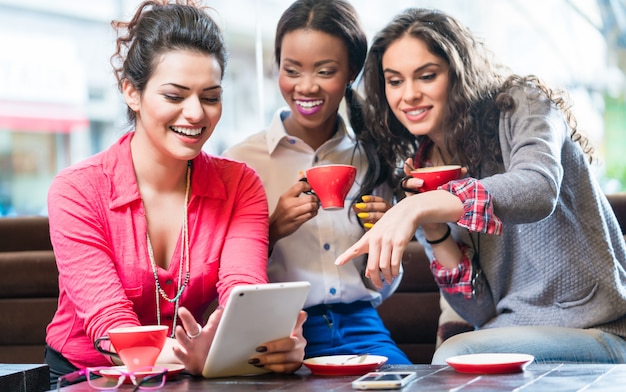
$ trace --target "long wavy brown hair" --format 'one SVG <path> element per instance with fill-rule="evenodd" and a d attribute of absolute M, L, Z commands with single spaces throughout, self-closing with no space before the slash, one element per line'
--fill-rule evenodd
<path fill-rule="evenodd" d="M 385 81 L 382 69 L 382 57 L 391 44 L 407 34 L 424 42 L 431 53 L 445 60 L 449 65 L 449 84 L 448 99 L 443 127 L 448 130 L 445 135 L 446 148 L 454 162 L 467 167 L 469 175 L 477 175 L 479 166 L 493 172 L 503 164 L 498 132 L 500 113 L 515 110 L 515 101 L 508 92 L 513 86 L 534 86 L 562 111 L 571 131 L 571 138 L 579 143 L 591 162 L 594 152 L 587 137 L 579 131 L 566 93 L 561 90 L 551 89 L 536 76 L 522 76 L 513 74 L 508 68 L 494 62 L 492 54 L 470 31 L 453 18 L 438 10 L 420 9 L 408 9 L 396 17 L 375 36 L 369 51 L 363 71 L 363 81 L 366 103 L 366 119 L 367 129 L 359 135 L 362 143 L 376 146 L 379 165 L 372 165 L 361 190 L 365 195 L 374 187 L 386 181 L 396 186 L 401 173 L 401 165 L 406 158 L 414 156 L 420 144 L 426 141 L 427 136 L 414 136 L 397 120 L 385 98 Z"/>

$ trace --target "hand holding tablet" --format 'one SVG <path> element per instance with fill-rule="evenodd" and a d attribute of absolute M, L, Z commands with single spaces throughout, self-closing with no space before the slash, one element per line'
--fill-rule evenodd
<path fill-rule="evenodd" d="M 264 343 L 290 336 L 296 323 L 300 311 L 308 294 L 310 286 L 309 282 L 284 282 L 255 285 L 244 285 L 235 287 L 232 291 L 217 329 L 202 374 L 206 378 L 265 373 L 267 369 L 257 367 L 248 363 L 256 348 Z"/>

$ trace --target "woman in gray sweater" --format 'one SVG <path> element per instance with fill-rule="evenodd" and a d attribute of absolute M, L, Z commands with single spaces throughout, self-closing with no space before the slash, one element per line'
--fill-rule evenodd
<path fill-rule="evenodd" d="M 391 208 L 373 228 L 336 260 L 341 265 L 361 254 L 369 253 L 367 273 L 376 287 L 398 274 L 402 253 L 414 234 L 427 250 L 434 275 L 442 293 L 454 309 L 477 329 L 448 338 L 434 355 L 433 363 L 441 364 L 452 355 L 489 352 L 534 354 L 536 362 L 581 362 L 614 363 L 626 361 L 626 247 L 615 216 L 589 167 L 594 152 L 578 129 L 564 94 L 546 87 L 537 77 L 515 75 L 492 62 L 490 54 L 468 29 L 449 16 L 434 10 L 410 9 L 399 15 L 374 38 L 365 66 L 363 79 L 369 112 L 369 128 L 361 137 L 378 145 L 379 165 L 373 165 L 363 189 L 390 177 L 398 166 L 416 167 L 461 164 L 466 176 L 428 192 L 420 192 L 421 180 L 406 177 L 401 183 L 408 196 Z"/>

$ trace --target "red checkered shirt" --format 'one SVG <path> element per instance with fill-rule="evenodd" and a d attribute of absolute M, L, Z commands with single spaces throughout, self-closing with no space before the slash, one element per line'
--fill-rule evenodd
<path fill-rule="evenodd" d="M 466 178 L 452 181 L 437 188 L 445 190 L 455 195 L 462 201 L 464 208 L 464 214 L 457 224 L 471 231 L 497 235 L 501 235 L 502 229 L 502 222 L 493 212 L 492 197 L 478 180 L 473 178 Z M 459 244 L 462 254 L 461 263 L 454 269 L 443 267 L 435 258 L 431 263 L 430 267 L 436 282 L 443 291 L 452 294 L 461 293 L 467 298 L 472 298 L 474 290 L 473 279 L 475 272 L 471 261 L 472 251 L 469 247 L 463 244 Z M 433 166 L 429 159 L 420 159 L 426 156 L 426 153 L 433 143 L 429 140 L 420 145 L 414 160 L 420 166 Z"/>
<path fill-rule="evenodd" d="M 480 182 L 472 177 L 459 180 L 453 181 L 438 188 L 455 194 L 463 202 L 464 214 L 457 224 L 471 231 L 497 235 L 502 233 L 502 221 L 493 213 L 493 205 L 491 196 Z M 443 267 L 435 258 L 431 263 L 431 270 L 439 287 L 444 291 L 451 294 L 461 293 L 467 298 L 471 298 L 473 294 L 473 278 L 475 273 L 471 260 L 471 249 L 463 244 L 458 244 L 463 254 L 460 264 L 455 268 L 451 269 Z"/>

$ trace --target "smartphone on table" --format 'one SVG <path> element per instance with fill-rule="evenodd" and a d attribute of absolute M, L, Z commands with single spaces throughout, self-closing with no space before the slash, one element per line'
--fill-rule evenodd
<path fill-rule="evenodd" d="M 365 390 L 376 389 L 400 389 L 409 384 L 412 380 L 416 379 L 416 373 L 409 371 L 381 371 L 379 372 L 370 372 L 353 381 L 351 386 L 355 389 Z"/>

